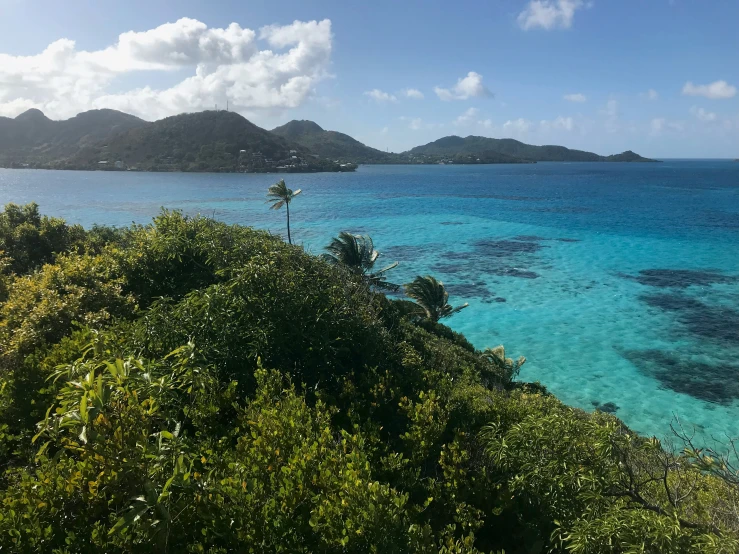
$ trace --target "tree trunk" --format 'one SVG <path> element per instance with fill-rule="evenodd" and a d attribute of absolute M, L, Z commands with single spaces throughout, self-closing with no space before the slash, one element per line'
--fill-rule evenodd
<path fill-rule="evenodd" d="M 290 227 L 290 218 L 289 207 L 289 203 L 290 202 L 286 203 L 287 215 L 287 228 L 288 240 L 289 244 L 292 244 L 291 240 Z"/>

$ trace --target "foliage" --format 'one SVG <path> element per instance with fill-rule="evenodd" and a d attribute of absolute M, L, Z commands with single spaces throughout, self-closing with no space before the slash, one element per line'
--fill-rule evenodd
<path fill-rule="evenodd" d="M 397 159 L 397 155 L 388 153 L 366 146 L 348 135 L 334 131 L 326 131 L 314 122 L 305 120 L 293 120 L 272 130 L 271 132 L 303 146 L 323 158 L 359 163 L 391 163 Z"/>
<path fill-rule="evenodd" d="M 38 204 L 32 203 L 22 206 L 10 203 L 6 205 L 0 216 L 0 251 L 5 251 L 5 271 L 20 274 L 24 274 L 53 261 L 55 253 L 62 253 L 81 246 L 84 236 L 84 231 L 80 225 L 68 226 L 63 220 L 39 215 Z"/>
<path fill-rule="evenodd" d="M 450 317 L 468 306 L 467 303 L 453 308 L 448 302 L 449 295 L 445 288 L 443 283 L 432 276 L 428 275 L 426 276 L 418 276 L 411 283 L 404 285 L 406 295 L 414 300 L 421 307 L 427 318 L 434 322 Z"/>
<path fill-rule="evenodd" d="M 503 345 L 500 345 L 494 348 L 486 348 L 483 353 L 489 360 L 508 375 L 510 380 L 518 376 L 521 368 L 525 363 L 527 359 L 523 356 L 520 356 L 516 361 L 511 358 L 506 358 L 505 353 L 505 349 Z"/>
<path fill-rule="evenodd" d="M 460 137 L 456 136 L 447 136 L 425 145 L 415 147 L 404 154 L 418 158 L 424 156 L 438 156 L 449 157 L 473 155 L 479 157 L 494 155 L 509 158 L 505 163 L 517 163 L 529 161 L 621 161 L 634 162 L 653 161 L 642 157 L 630 151 L 617 155 L 605 157 L 591 152 L 569 149 L 563 146 L 549 145 L 540 146 L 530 145 L 509 138 L 499 139 L 477 136 Z"/>
<path fill-rule="evenodd" d="M 0 258 L 6 296 L 0 305 L 0 551 L 27 553 L 98 553 L 383 552 L 458 553 L 505 552 L 517 554 L 580 552 L 730 553 L 738 550 L 739 522 L 734 508 L 739 502 L 735 457 L 692 447 L 692 437 L 677 426 L 687 448 L 681 453 L 632 432 L 613 416 L 568 409 L 539 385 L 513 381 L 525 358 L 507 358 L 503 347 L 479 351 L 462 336 L 432 319 L 420 318 L 418 305 L 406 300 L 391 300 L 369 288 L 377 254 L 370 242 L 348 243 L 358 265 L 349 268 L 338 257 L 330 264 L 263 232 L 164 210 L 150 225 L 86 230 L 75 242 L 55 241 L 45 265 L 26 264 L 18 274 L 6 271 L 11 258 Z"/>
<path fill-rule="evenodd" d="M 352 274 L 360 276 L 366 283 L 379 289 L 392 290 L 398 290 L 398 286 L 387 282 L 385 273 L 397 266 L 398 261 L 376 271 L 373 267 L 381 254 L 375 249 L 371 237 L 364 235 L 354 235 L 345 231 L 340 233 L 338 237 L 333 239 L 326 249 L 329 253 L 324 255 L 324 259 L 332 264 L 347 268 Z"/>

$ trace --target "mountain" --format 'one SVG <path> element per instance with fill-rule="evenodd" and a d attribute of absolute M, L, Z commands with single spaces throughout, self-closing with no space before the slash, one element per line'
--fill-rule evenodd
<path fill-rule="evenodd" d="M 45 116 L 40 110 L 31 109 L 13 118 L 0 118 L 0 165 L 45 164 L 52 160 L 62 159 L 74 154 L 84 147 L 98 143 L 123 132 L 148 125 L 144 120 L 122 112 L 107 109 L 84 112 L 68 120 L 54 121 Z"/>
<path fill-rule="evenodd" d="M 292 120 L 284 125 L 274 128 L 271 132 L 303 146 L 319 156 L 335 160 L 349 161 L 356 163 L 392 163 L 397 156 L 367 146 L 348 135 L 334 131 L 326 131 L 313 121 L 305 120 Z"/>
<path fill-rule="evenodd" d="M 408 157 L 431 156 L 441 156 L 476 155 L 486 152 L 494 152 L 524 161 L 651 161 L 630 151 L 618 155 L 606 157 L 590 152 L 570 149 L 562 146 L 549 145 L 541 146 L 529 145 L 513 139 L 498 139 L 476 136 L 469 136 L 464 138 L 457 136 L 448 136 L 422 146 L 417 146 L 402 155 Z"/>
<path fill-rule="evenodd" d="M 222 110 L 182 114 L 166 118 L 120 134 L 103 143 L 84 149 L 64 163 L 66 167 L 87 169 L 96 167 L 112 165 L 142 170 L 193 171 L 234 171 L 245 170 L 264 171 L 281 169 L 298 171 L 339 170 L 339 165 L 320 159 L 305 148 L 255 125 L 237 113 Z"/>

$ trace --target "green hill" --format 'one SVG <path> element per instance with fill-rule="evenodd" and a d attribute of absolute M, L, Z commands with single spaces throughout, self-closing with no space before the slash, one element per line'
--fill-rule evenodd
<path fill-rule="evenodd" d="M 182 171 L 211 171 L 272 170 L 279 166 L 285 167 L 294 162 L 305 161 L 305 170 L 335 169 L 338 165 L 314 158 L 309 150 L 255 125 L 237 113 L 226 111 L 203 111 L 172 116 L 120 134 L 107 141 L 82 150 L 61 165 L 66 168 L 90 169 L 102 165 L 107 167 L 120 162 L 119 166 L 141 170 Z"/>
<path fill-rule="evenodd" d="M 42 165 L 74 155 L 81 149 L 107 140 L 116 135 L 132 129 L 144 127 L 149 123 L 134 116 L 117 111 L 108 109 L 87 111 L 67 120 L 55 121 L 48 118 L 38 109 L 30 109 L 13 119 L 0 117 L 0 165 Z"/>
<path fill-rule="evenodd" d="M 535 161 L 567 161 L 571 162 L 592 161 L 651 161 L 629 151 L 619 155 L 607 157 L 590 152 L 570 149 L 562 146 L 550 145 L 541 146 L 529 145 L 514 139 L 499 139 L 477 136 L 460 137 L 456 136 L 448 136 L 424 145 L 416 147 L 403 154 L 409 156 L 441 156 L 474 155 L 485 152 L 494 152 L 522 160 Z"/>
<path fill-rule="evenodd" d="M 355 163 L 391 163 L 396 161 L 397 155 L 387 153 L 365 145 L 348 135 L 334 131 L 326 131 L 313 121 L 305 120 L 293 120 L 272 130 L 273 133 L 303 146 L 319 156 L 335 160 L 347 161 Z"/>

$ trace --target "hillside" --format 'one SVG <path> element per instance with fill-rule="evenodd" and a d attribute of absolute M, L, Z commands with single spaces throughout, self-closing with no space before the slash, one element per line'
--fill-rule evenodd
<path fill-rule="evenodd" d="M 255 125 L 237 113 L 226 111 L 205 111 L 172 116 L 118 135 L 105 142 L 84 149 L 60 165 L 65 168 L 89 169 L 101 166 L 113 166 L 143 170 L 176 171 L 203 171 L 274 170 L 277 166 L 300 165 L 307 171 L 339 167 L 316 158 L 306 149 Z"/>
<path fill-rule="evenodd" d="M 567 161 L 571 162 L 592 161 L 651 161 L 629 151 L 619 155 L 606 157 L 590 152 L 570 149 L 562 146 L 550 145 L 539 146 L 529 145 L 513 139 L 498 139 L 476 136 L 461 137 L 457 136 L 448 136 L 422 146 L 418 146 L 408 151 L 403 155 L 416 157 L 423 156 L 441 156 L 474 155 L 479 153 L 492 151 L 523 160 L 542 162 L 547 161 Z"/>
<path fill-rule="evenodd" d="M 335 131 L 326 131 L 314 122 L 307 120 L 293 120 L 272 130 L 273 133 L 303 146 L 319 156 L 335 160 L 348 161 L 355 163 L 393 163 L 398 155 L 387 153 L 365 145 L 348 135 Z"/>
<path fill-rule="evenodd" d="M 442 285 L 435 293 L 394 300 L 373 289 L 372 266 L 376 256 L 344 257 L 332 264 L 267 232 L 165 210 L 148 225 L 85 228 L 43 215 L 32 205 L 7 205 L 0 219 L 0 345 L 0 553 L 177 554 L 181 553 L 400 554 L 573 554 L 727 554 L 739 551 L 739 473 L 735 455 L 693 447 L 691 430 L 664 442 L 634 433 L 604 407 L 590 414 L 564 405 L 539 384 L 517 379 L 524 358 L 510 359 L 502 346 L 481 351 L 437 320 L 453 313 Z M 505 338 L 506 326 L 502 325 L 490 346 Z"/>
<path fill-rule="evenodd" d="M 129 130 L 144 127 L 149 124 L 134 116 L 117 111 L 108 109 L 87 111 L 67 120 L 53 121 L 36 109 L 31 109 L 13 118 L 0 118 L 0 165 L 20 166 L 24 164 L 37 165 L 64 158 L 73 155 L 83 148 L 107 140 L 111 137 Z"/>

